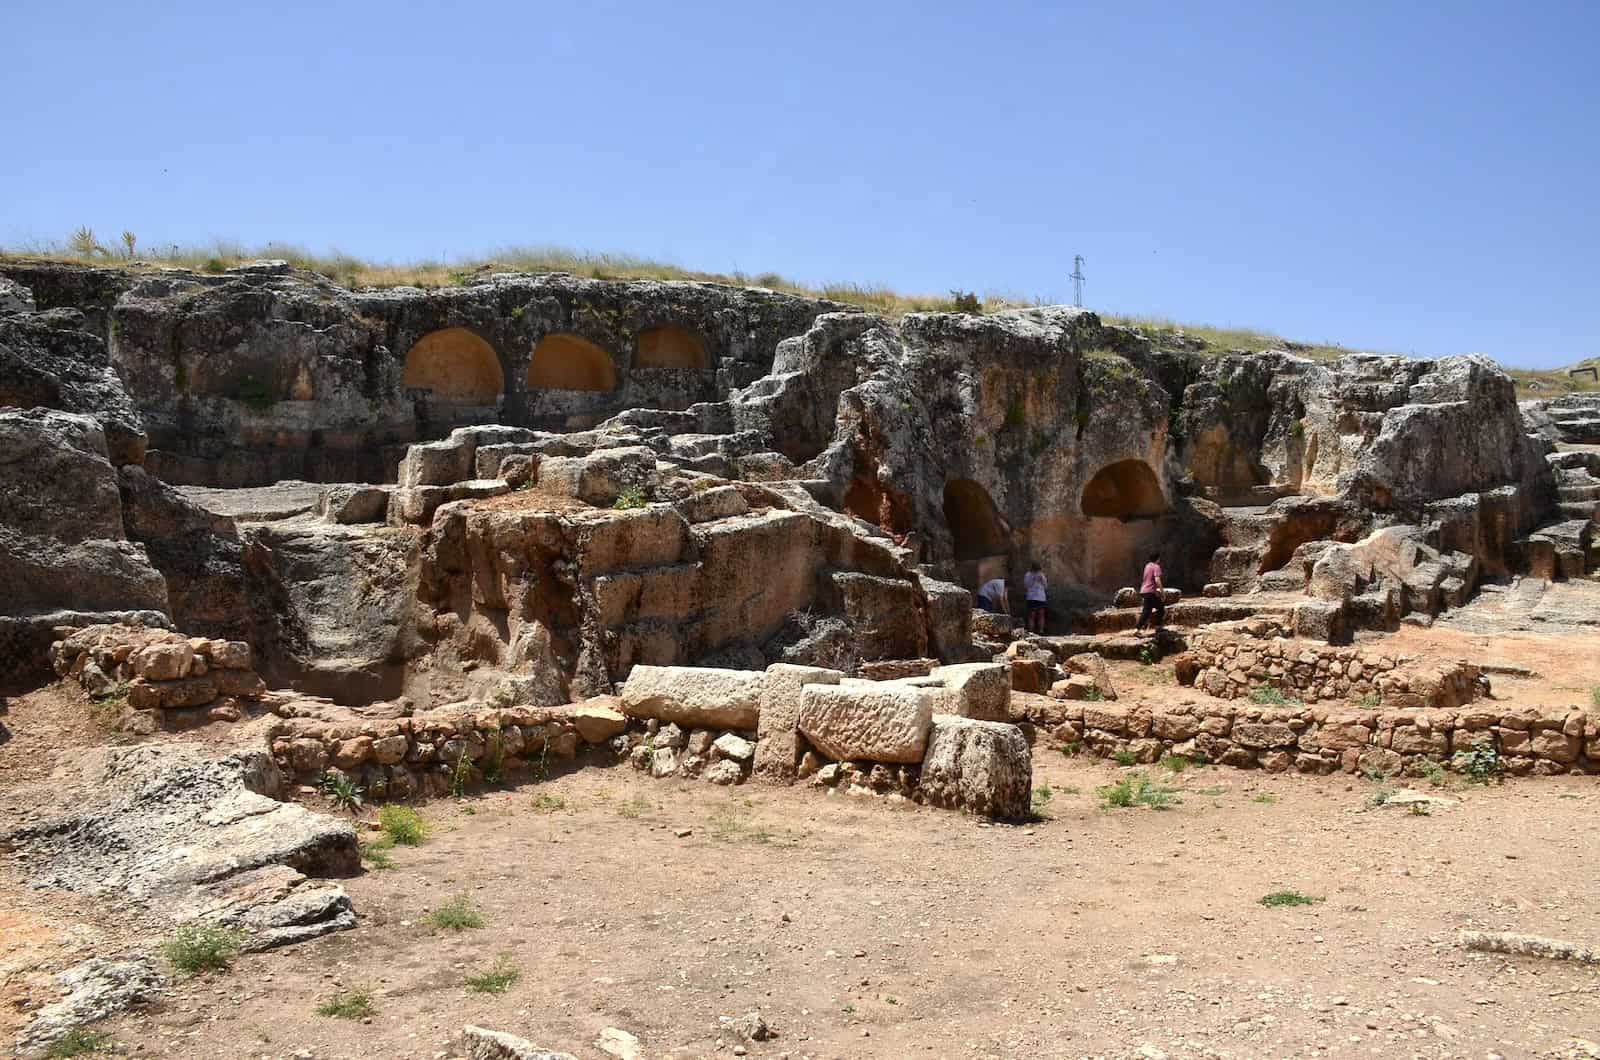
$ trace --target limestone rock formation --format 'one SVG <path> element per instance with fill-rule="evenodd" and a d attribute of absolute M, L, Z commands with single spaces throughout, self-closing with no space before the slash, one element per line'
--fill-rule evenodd
<path fill-rule="evenodd" d="M 931 804 L 1002 819 L 1023 820 L 1031 813 L 1032 776 L 1031 759 L 1026 740 L 1015 725 L 942 714 L 933 716 L 919 786 L 920 795 Z"/>

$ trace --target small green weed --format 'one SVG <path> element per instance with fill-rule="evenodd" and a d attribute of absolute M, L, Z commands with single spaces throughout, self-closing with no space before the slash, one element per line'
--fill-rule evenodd
<path fill-rule="evenodd" d="M 555 812 L 566 808 L 566 801 L 562 796 L 541 793 L 532 800 L 532 807 L 536 812 L 545 813 Z"/>
<path fill-rule="evenodd" d="M 1153 640 L 1144 644 L 1139 651 L 1139 660 L 1143 665 L 1150 666 L 1155 664 L 1160 659 L 1160 652 L 1158 646 Z"/>
<path fill-rule="evenodd" d="M 1032 793 L 1031 805 L 1034 816 L 1039 817 L 1047 817 L 1047 809 L 1054 795 L 1054 791 L 1049 784 L 1045 783 L 1035 788 Z"/>
<path fill-rule="evenodd" d="M 463 893 L 455 897 L 429 914 L 427 919 L 430 924 L 443 930 L 459 931 L 473 929 L 481 929 L 484 925 L 484 917 Z"/>
<path fill-rule="evenodd" d="M 428 830 L 428 826 L 414 809 L 406 806 L 391 804 L 382 807 L 379 812 L 379 823 L 382 830 L 394 843 L 403 846 L 417 846 L 423 842 Z"/>
<path fill-rule="evenodd" d="M 1398 791 L 1395 787 L 1387 783 L 1381 783 L 1373 793 L 1368 798 L 1366 804 L 1370 809 L 1385 805 Z"/>
<path fill-rule="evenodd" d="M 1082 753 L 1083 747 L 1081 741 L 1072 740 L 1058 745 L 1057 749 L 1063 756 L 1070 757 L 1076 757 Z"/>
<path fill-rule="evenodd" d="M 451 770 L 450 796 L 459 799 L 463 797 L 467 786 L 470 781 L 474 761 L 463 748 Z"/>
<path fill-rule="evenodd" d="M 1085 692 L 1083 697 L 1085 701 L 1094 702 L 1099 702 L 1104 700 L 1104 694 L 1098 686 L 1091 686 Z"/>
<path fill-rule="evenodd" d="M 857 1010 L 855 1004 L 847 1002 L 842 1008 L 843 1014 L 848 1016 L 855 1014 Z"/>
<path fill-rule="evenodd" d="M 1595 707 L 1600 707 L 1600 683 L 1590 687 L 1591 702 Z"/>
<path fill-rule="evenodd" d="M 1418 768 L 1421 776 L 1428 780 L 1431 784 L 1437 787 L 1443 787 L 1449 783 L 1449 776 L 1444 767 L 1438 763 L 1425 759 L 1418 761 Z"/>
<path fill-rule="evenodd" d="M 636 509 L 645 507 L 648 503 L 648 498 L 644 490 L 637 486 L 630 486 L 623 489 L 612 505 L 613 509 L 620 510 Z"/>
<path fill-rule="evenodd" d="M 1293 906 L 1307 906 L 1319 903 L 1325 900 L 1319 897 L 1309 896 L 1297 890 L 1281 890 L 1269 893 L 1258 900 L 1261 905 L 1271 908 Z"/>
<path fill-rule="evenodd" d="M 511 962 L 509 954 L 502 954 L 490 970 L 474 975 L 466 976 L 465 983 L 468 989 L 474 992 L 496 994 L 504 993 L 510 986 L 520 979 L 520 971 L 516 965 Z"/>
<path fill-rule="evenodd" d="M 360 843 L 360 858 L 366 867 L 375 871 L 383 871 L 394 867 L 394 862 L 390 852 L 396 844 L 392 837 L 385 835 Z"/>
<path fill-rule="evenodd" d="M 1162 758 L 1158 764 L 1174 773 L 1180 773 L 1187 769 L 1190 765 L 1194 764 L 1190 758 L 1184 755 L 1169 754 Z"/>
<path fill-rule="evenodd" d="M 1381 784 L 1385 783 L 1389 780 L 1390 775 L 1387 771 L 1375 766 L 1368 765 L 1361 767 L 1361 774 L 1364 779 L 1370 782 Z"/>
<path fill-rule="evenodd" d="M 357 989 L 336 994 L 319 1005 L 315 1011 L 321 1016 L 344 1019 L 361 1019 L 371 1016 L 374 1011 L 370 990 Z"/>
<path fill-rule="evenodd" d="M 1486 739 L 1474 744 L 1470 751 L 1457 752 L 1451 760 L 1452 768 L 1475 783 L 1484 784 L 1502 781 L 1503 764 L 1497 751 Z"/>
<path fill-rule="evenodd" d="M 1254 803 L 1263 804 L 1273 804 L 1277 802 L 1277 797 L 1270 793 L 1263 792 L 1256 795 L 1252 800 Z"/>
<path fill-rule="evenodd" d="M 1382 702 L 1382 697 L 1377 691 L 1366 693 L 1357 701 L 1359 705 L 1368 708 L 1376 708 L 1381 706 Z"/>
<path fill-rule="evenodd" d="M 1128 750 L 1117 750 L 1112 756 L 1117 765 L 1124 767 L 1129 767 L 1137 764 L 1137 756 L 1132 752 Z"/>
<path fill-rule="evenodd" d="M 1127 808 L 1135 806 L 1144 806 L 1156 809 L 1167 807 L 1182 801 L 1174 788 L 1150 780 L 1143 772 L 1137 772 L 1123 778 L 1114 785 L 1103 786 L 1096 789 L 1104 808 Z"/>
<path fill-rule="evenodd" d="M 635 796 L 618 804 L 617 811 L 620 816 L 631 819 L 637 819 L 648 807 L 648 802 L 640 796 Z"/>
<path fill-rule="evenodd" d="M 82 1026 L 72 1028 L 65 1035 L 51 1043 L 43 1055 L 48 1058 L 68 1058 L 82 1056 L 106 1051 L 112 1043 L 111 1036 L 107 1032 L 91 1030 Z"/>
<path fill-rule="evenodd" d="M 244 934 L 237 930 L 211 925 L 189 923 L 181 926 L 172 938 L 161 944 L 160 948 L 164 957 L 180 972 L 191 974 L 227 967 L 231 958 L 238 953 Z"/>
<path fill-rule="evenodd" d="M 1412 816 L 1431 816 L 1431 807 L 1426 803 L 1417 802 L 1409 804 L 1409 811 Z"/>
<path fill-rule="evenodd" d="M 323 772 L 319 784 L 320 790 L 330 801 L 336 810 L 355 813 L 361 810 L 364 804 L 364 788 L 355 784 L 352 778 L 341 772 Z"/>
<path fill-rule="evenodd" d="M 1270 685 L 1262 684 L 1251 692 L 1250 697 L 1251 702 L 1260 705 L 1300 705 L 1301 701 L 1297 698 L 1288 695 L 1280 689 Z"/>
<path fill-rule="evenodd" d="M 740 842 L 767 843 L 773 835 L 765 829 L 754 826 L 748 801 L 743 805 L 736 799 L 715 812 L 709 820 L 712 838 L 728 842 Z"/>

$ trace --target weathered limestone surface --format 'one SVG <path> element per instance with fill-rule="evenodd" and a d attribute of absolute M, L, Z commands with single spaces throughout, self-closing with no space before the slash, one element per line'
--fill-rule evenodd
<path fill-rule="evenodd" d="M 762 676 L 758 736 L 753 770 L 760 777 L 787 784 L 795 779 L 803 746 L 799 738 L 799 721 L 802 703 L 801 693 L 804 686 L 812 684 L 835 685 L 845 676 L 838 671 L 824 668 L 778 663 L 768 667 Z"/>
<path fill-rule="evenodd" d="M 665 666 L 635 666 L 622 690 L 621 710 L 629 716 L 704 728 L 756 730 L 759 718 L 763 675 L 759 672 Z"/>
<path fill-rule="evenodd" d="M 933 717 L 920 777 L 919 794 L 931 804 L 1003 819 L 1024 820 L 1031 811 L 1032 777 L 1030 749 L 1020 730 L 1013 724 L 940 714 Z"/>
<path fill-rule="evenodd" d="M 800 732 L 822 753 L 836 760 L 915 764 L 923 759 L 934 709 L 944 701 L 941 691 L 900 684 L 883 684 L 849 679 L 836 685 L 807 684 L 801 691 Z"/>

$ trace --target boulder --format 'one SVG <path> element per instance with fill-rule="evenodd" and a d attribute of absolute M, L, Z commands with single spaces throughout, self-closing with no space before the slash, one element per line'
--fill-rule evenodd
<path fill-rule="evenodd" d="M 1015 725 L 940 714 L 932 719 L 918 787 L 919 796 L 930 804 L 1008 820 L 1026 819 L 1031 811 L 1031 753 L 1020 729 Z"/>
<path fill-rule="evenodd" d="M 714 741 L 712 745 L 713 753 L 720 759 L 732 760 L 741 763 L 751 761 L 755 751 L 755 745 L 751 742 L 740 737 L 733 733 L 725 733 Z"/>
<path fill-rule="evenodd" d="M 809 684 L 837 685 L 844 676 L 840 671 L 785 663 L 775 663 L 766 669 L 761 682 L 758 734 L 753 771 L 760 777 L 783 783 L 791 783 L 796 779 L 798 760 L 803 751 L 798 735 L 802 688 Z"/>
<path fill-rule="evenodd" d="M 602 744 L 622 733 L 626 729 L 627 717 L 619 710 L 620 700 L 613 696 L 603 696 L 586 701 L 571 708 L 567 715 L 583 739 L 589 744 Z"/>
<path fill-rule="evenodd" d="M 937 667 L 930 676 L 938 679 L 945 691 L 945 704 L 943 712 L 963 717 L 994 721 L 1005 721 L 1012 688 L 1010 666 L 998 663 L 966 663 Z"/>
<path fill-rule="evenodd" d="M 1130 587 L 1125 587 L 1118 590 L 1115 594 L 1113 602 L 1116 608 L 1130 608 L 1142 606 L 1142 599 L 1137 589 Z"/>
<path fill-rule="evenodd" d="M 942 704 L 943 693 L 938 690 L 851 680 L 835 685 L 809 684 L 802 689 L 799 730 L 817 750 L 835 760 L 915 763 L 922 760 L 934 708 Z"/>
<path fill-rule="evenodd" d="M 1114 700 L 1118 698 L 1108 665 L 1103 657 L 1093 652 L 1084 652 L 1069 657 L 1063 663 L 1063 668 L 1071 675 L 1083 675 L 1092 679 L 1093 685 L 1103 700 Z M 1082 698 L 1070 696 L 1066 698 Z"/>
<path fill-rule="evenodd" d="M 546 457 L 539 463 L 538 483 L 541 490 L 552 494 L 572 497 L 597 506 L 611 506 L 625 493 L 634 492 L 645 498 L 652 496 L 659 484 L 655 452 L 644 445 L 603 450 L 579 457 Z"/>
<path fill-rule="evenodd" d="M 633 668 L 622 690 L 621 711 L 631 717 L 673 722 L 690 727 L 729 730 L 754 730 L 758 728 L 763 675 L 759 672 L 673 666 L 640 666 Z"/>

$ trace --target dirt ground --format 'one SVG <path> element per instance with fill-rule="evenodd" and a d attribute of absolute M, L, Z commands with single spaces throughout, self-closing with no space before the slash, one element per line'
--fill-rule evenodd
<path fill-rule="evenodd" d="M 189 979 L 156 1007 L 107 1026 L 131 1055 L 336 1058 L 456 1056 L 462 1025 L 475 1022 L 585 1057 L 605 1057 L 592 1043 L 607 1026 L 637 1035 L 647 1056 L 729 1056 L 738 1041 L 719 1021 L 758 1008 L 779 1036 L 744 1046 L 753 1057 L 1047 1056 L 1581 1056 L 1600 1035 L 1600 967 L 1466 953 L 1454 945 L 1458 928 L 1522 931 L 1597 944 L 1600 789 L 1591 778 L 1548 778 L 1443 792 L 1459 802 L 1424 816 L 1368 807 L 1369 782 L 1195 767 L 1167 777 L 1183 801 L 1169 810 L 1102 810 L 1094 790 L 1127 772 L 1107 763 L 1040 754 L 1034 781 L 1052 792 L 1037 823 L 995 827 L 957 814 L 817 791 L 653 781 L 624 767 L 590 769 L 512 791 L 426 806 L 429 841 L 393 852 L 394 867 L 347 881 L 362 921 L 358 930 L 235 962 L 231 971 Z M 368 1023 L 316 1016 L 315 1006 L 342 989 L 370 988 L 376 1010 Z M 484 914 L 485 928 L 451 933 L 428 925 L 427 912 L 460 893 Z M 522 975 L 503 995 L 470 993 L 462 981 L 504 956 Z M 1319 900 L 1305 907 L 1263 908 L 1263 895 L 1291 888 Z M 39 894 L 20 894 L 7 871 L 22 917 L 45 917 Z"/>
<path fill-rule="evenodd" d="M 361 920 L 357 930 L 234 962 L 230 970 L 180 981 L 160 1003 L 103 1024 L 118 1050 L 137 1056 L 304 1058 L 459 1057 L 463 1025 L 474 1022 L 586 1058 L 604 1059 L 595 1041 L 607 1027 L 637 1035 L 644 1057 L 1597 1057 L 1600 1046 L 1600 966 L 1464 952 L 1455 941 L 1460 928 L 1525 932 L 1600 947 L 1600 779 L 1568 776 L 1419 789 L 1450 800 L 1424 815 L 1369 804 L 1376 784 L 1358 777 L 1274 775 L 1212 767 L 1143 767 L 1182 799 L 1170 809 L 1105 809 L 1095 791 L 1132 771 L 1036 747 L 1037 821 L 997 826 L 954 813 L 813 789 L 651 780 L 625 766 L 591 765 L 548 781 L 421 807 L 432 831 L 425 845 L 392 850 L 393 867 L 345 880 Z M 0 857 L 0 1043 L 9 1044 L 31 1008 L 52 997 L 45 972 L 86 956 L 149 949 L 147 931 L 88 899 L 28 889 L 25 866 Z M 1409 628 L 1387 639 L 1396 649 L 1522 664 L 1532 675 L 1493 677 L 1497 700 L 1583 704 L 1600 674 L 1593 636 Z M 92 720 L 86 699 L 54 689 L 12 699 L 0 755 L 0 817 L 72 747 L 115 739 Z M 1118 663 L 1114 675 L 1126 698 L 1186 697 L 1163 667 Z M 374 1013 L 365 1021 L 317 1016 L 316 1007 L 339 991 L 371 990 Z M 482 929 L 451 931 L 431 926 L 428 913 L 460 894 L 484 916 Z M 520 974 L 502 995 L 469 992 L 464 979 L 502 962 Z M 757 1008 L 778 1035 L 746 1043 L 724 1025 Z M 1287 889 L 1314 899 L 1308 906 L 1264 907 L 1260 899 Z M 180 737 L 223 739 L 225 724 Z"/>

